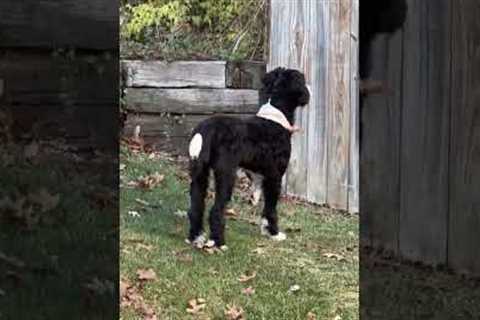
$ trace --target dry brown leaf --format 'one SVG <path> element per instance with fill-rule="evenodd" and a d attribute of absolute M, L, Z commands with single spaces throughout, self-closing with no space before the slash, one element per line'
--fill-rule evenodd
<path fill-rule="evenodd" d="M 225 315 L 227 320 L 241 320 L 245 319 L 243 314 L 244 312 L 242 308 L 234 305 L 232 306 L 227 306 L 227 310 L 225 310 Z"/>
<path fill-rule="evenodd" d="M 205 299 L 199 298 L 195 298 L 197 299 L 192 299 L 188 301 L 188 306 L 186 310 L 187 313 L 192 314 L 197 314 L 203 311 L 203 310 L 206 306 L 206 302 Z"/>
<path fill-rule="evenodd" d="M 326 253 L 322 255 L 327 258 L 332 259 L 332 258 L 337 260 L 338 261 L 346 261 L 346 258 L 343 256 L 339 254 L 333 253 Z"/>
<path fill-rule="evenodd" d="M 265 253 L 265 249 L 264 249 L 260 247 L 257 248 L 253 250 L 252 249 L 252 253 L 258 254 L 260 255 Z"/>
<path fill-rule="evenodd" d="M 59 194 L 53 195 L 48 192 L 45 188 L 40 188 L 37 192 L 28 194 L 28 200 L 33 203 L 41 206 L 41 210 L 42 212 L 46 212 L 55 209 L 58 205 L 60 200 L 60 196 Z"/>
<path fill-rule="evenodd" d="M 142 249 L 146 250 L 150 252 L 153 248 L 153 246 L 151 245 L 149 245 L 141 243 L 137 243 L 136 246 L 138 249 Z"/>
<path fill-rule="evenodd" d="M 241 283 L 247 282 L 255 278 L 256 276 L 256 272 L 254 271 L 250 274 L 245 274 L 241 275 L 238 279 L 239 282 L 243 282 Z"/>
<path fill-rule="evenodd" d="M 39 150 L 39 146 L 37 142 L 33 142 L 24 147 L 24 156 L 28 159 L 35 157 L 38 154 Z"/>
<path fill-rule="evenodd" d="M 21 268 L 25 267 L 25 263 L 19 259 L 15 257 L 9 256 L 0 251 L 0 261 L 2 261 L 14 267 Z"/>
<path fill-rule="evenodd" d="M 242 291 L 242 293 L 248 296 L 249 296 L 255 293 L 255 289 L 251 287 L 246 287 L 248 288 L 244 288 Z"/>
<path fill-rule="evenodd" d="M 310 312 L 307 313 L 307 320 L 317 320 L 316 315 L 315 313 L 314 315 L 314 313 L 310 311 Z"/>
<path fill-rule="evenodd" d="M 228 209 L 227 208 L 224 212 L 225 217 L 227 217 L 233 220 L 234 220 L 238 219 L 239 215 L 239 213 L 237 212 L 232 208 Z"/>
<path fill-rule="evenodd" d="M 155 173 L 146 177 L 142 178 L 138 181 L 138 186 L 145 189 L 150 190 L 157 186 L 158 185 L 163 181 L 165 177 L 157 172 L 155 172 Z"/>
<path fill-rule="evenodd" d="M 138 279 L 141 280 L 145 281 L 154 280 L 156 279 L 156 274 L 152 268 L 148 268 L 150 269 L 138 269 L 136 274 L 137 274 Z"/>

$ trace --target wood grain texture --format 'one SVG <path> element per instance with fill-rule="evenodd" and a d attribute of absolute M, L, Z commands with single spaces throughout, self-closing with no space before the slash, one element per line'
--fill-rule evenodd
<path fill-rule="evenodd" d="M 125 98 L 127 109 L 137 112 L 162 113 L 164 112 L 179 113 L 213 113 L 217 112 L 240 113 L 252 113 L 258 111 L 259 105 L 258 91 L 254 90 L 240 89 L 200 89 L 196 88 L 188 89 L 157 89 L 135 88 L 127 88 L 125 91 Z"/>
<path fill-rule="evenodd" d="M 330 20 L 334 18 L 330 16 L 329 11 L 330 4 L 325 2 L 315 2 L 310 13 L 309 28 L 308 42 L 310 43 L 311 57 L 309 64 L 310 70 L 310 82 L 312 93 L 311 100 L 309 105 L 305 111 L 308 112 L 306 136 L 308 152 L 305 165 L 308 166 L 307 179 L 307 199 L 313 202 L 322 204 L 327 203 L 327 154 L 326 131 L 326 111 L 328 107 L 328 102 L 326 98 L 329 90 L 328 81 L 329 68 L 328 61 L 329 35 L 332 32 Z"/>
<path fill-rule="evenodd" d="M 360 174 L 360 201 L 361 213 L 360 229 L 362 237 L 362 244 L 366 244 L 381 248 L 396 253 L 398 252 L 398 244 L 400 205 L 400 165 L 399 161 L 401 128 L 402 93 L 402 32 L 401 30 L 390 36 L 385 35 L 378 36 L 372 44 L 371 52 L 373 61 L 371 75 L 372 79 L 384 82 L 391 90 L 391 94 L 379 94 L 364 97 L 362 111 L 362 138 Z"/>
<path fill-rule="evenodd" d="M 419 260 L 425 263 L 442 263 L 446 262 L 447 243 L 448 177 L 449 126 L 450 50 L 449 25 L 449 0 L 441 0 L 433 2 L 418 0 L 408 0 L 409 11 L 405 27 L 404 40 L 404 62 L 401 161 L 402 165 L 401 180 L 401 199 L 399 243 L 401 255 L 412 260 Z"/>
<path fill-rule="evenodd" d="M 333 1 L 315 1 L 311 0 L 291 1 L 271 0 L 270 52 L 268 70 L 281 66 L 299 69 L 305 73 L 306 79 L 312 90 L 311 102 L 307 107 L 298 111 L 296 115 L 296 125 L 302 128 L 303 132 L 292 137 L 292 154 L 288 171 L 284 179 L 284 192 L 316 203 L 327 204 L 340 209 L 348 209 L 351 131 L 350 100 L 351 85 L 350 27 L 353 16 L 351 0 Z M 332 153 L 327 152 L 327 145 L 333 149 Z M 331 193 L 331 198 L 327 199 L 328 189 Z"/>
<path fill-rule="evenodd" d="M 122 62 L 123 66 L 123 70 L 127 73 L 126 78 L 126 85 L 129 87 L 138 87 L 163 88 L 167 87 L 174 88 L 199 87 L 208 88 L 226 88 L 226 61 L 177 61 L 173 62 L 128 60 Z"/>
<path fill-rule="evenodd" d="M 358 81 L 359 43 L 359 0 L 351 0 L 351 19 L 350 54 L 350 127 L 350 137 L 348 189 L 348 212 L 360 212 L 359 201 L 359 168 L 360 164 L 359 145 L 359 131 L 360 119 Z"/>
<path fill-rule="evenodd" d="M 12 105 L 46 105 L 51 104 L 68 105 L 110 105 L 114 106 L 118 105 L 118 59 L 114 55 L 106 54 L 100 55 L 71 52 L 60 55 L 55 55 L 50 52 L 42 51 L 20 51 L 3 49 L 0 53 L 0 77 L 3 81 L 4 87 L 3 98 L 5 103 Z"/>
<path fill-rule="evenodd" d="M 451 125 L 450 172 L 450 192 L 449 239 L 448 258 L 450 266 L 459 271 L 473 273 L 480 275 L 480 136 L 480 77 L 478 73 L 480 69 L 480 22 L 478 18 L 480 14 L 480 3 L 473 1 L 464 0 L 456 2 L 453 8 L 452 35 L 452 68 Z"/>
<path fill-rule="evenodd" d="M 52 1 L 30 1 L 2 0 L 0 4 L 0 47 L 47 48 L 70 47 L 89 49 L 97 49 L 108 50 L 118 48 L 118 1 L 102 1 L 92 0 L 76 1 L 72 0 Z"/>
<path fill-rule="evenodd" d="M 262 79 L 266 71 L 266 65 L 264 62 L 250 61 L 228 61 L 226 67 L 226 85 L 228 88 L 245 89 L 252 89 L 259 90 L 263 87 Z"/>
<path fill-rule="evenodd" d="M 351 2 L 347 0 L 343 0 L 334 3 L 330 3 L 331 27 L 336 32 L 330 32 L 328 57 L 329 61 L 328 78 L 329 89 L 327 99 L 327 129 L 328 153 L 327 179 L 328 183 L 327 188 L 327 203 L 335 208 L 344 209 L 348 209 L 348 189 L 350 138 L 350 82 L 351 78 L 350 73 L 350 58 L 349 54 L 350 50 Z"/>

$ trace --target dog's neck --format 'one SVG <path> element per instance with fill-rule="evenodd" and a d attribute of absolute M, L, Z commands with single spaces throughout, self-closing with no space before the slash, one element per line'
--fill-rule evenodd
<path fill-rule="evenodd" d="M 279 124 L 290 132 L 294 132 L 293 122 L 294 118 L 293 117 L 293 112 L 289 115 L 287 114 L 279 108 L 271 104 L 271 100 L 269 98 L 268 102 L 261 106 L 260 110 L 257 112 L 256 116 L 275 122 Z"/>

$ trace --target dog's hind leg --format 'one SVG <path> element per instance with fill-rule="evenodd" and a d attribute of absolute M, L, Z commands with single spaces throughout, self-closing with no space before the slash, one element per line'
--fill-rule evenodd
<path fill-rule="evenodd" d="M 235 178 L 235 168 L 216 168 L 214 171 L 216 191 L 215 198 L 215 202 L 210 212 L 209 221 L 211 234 L 210 239 L 214 242 L 210 244 L 219 247 L 225 246 L 225 239 L 224 235 L 225 223 L 224 211 L 231 198 L 233 190 Z"/>
<path fill-rule="evenodd" d="M 278 241 L 286 240 L 286 235 L 278 230 L 278 222 L 277 211 L 276 209 L 281 189 L 281 178 L 270 178 L 265 177 L 263 181 L 263 190 L 265 203 L 263 212 L 262 217 L 261 226 L 261 230 L 262 234 L 270 235 L 271 239 Z"/>
<path fill-rule="evenodd" d="M 206 239 L 203 234 L 203 217 L 205 209 L 205 199 L 207 192 L 209 173 L 209 169 L 204 167 L 201 171 L 196 173 L 192 178 L 190 189 L 190 208 L 188 215 L 190 222 L 190 229 L 189 236 L 188 240 L 194 245 L 198 247 L 203 247 Z"/>

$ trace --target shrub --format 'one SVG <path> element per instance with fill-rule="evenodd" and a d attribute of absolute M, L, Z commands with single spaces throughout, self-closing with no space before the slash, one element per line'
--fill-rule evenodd
<path fill-rule="evenodd" d="M 255 59 L 262 60 L 265 44 L 265 0 L 153 0 L 149 1 L 123 1 L 121 8 L 121 57 L 176 59 L 213 59 L 217 58 L 228 59 Z"/>

